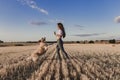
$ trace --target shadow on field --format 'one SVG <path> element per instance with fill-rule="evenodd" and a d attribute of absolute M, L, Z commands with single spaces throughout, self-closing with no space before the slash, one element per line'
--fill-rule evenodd
<path fill-rule="evenodd" d="M 32 61 L 28 61 L 24 60 L 17 63 L 11 64 L 12 65 L 7 65 L 1 69 L 0 70 L 0 80 L 26 80 L 31 77 L 32 74 L 39 69 L 42 64 L 45 60 L 46 58 L 47 60 L 47 57 L 51 54 L 41 57 L 41 59 L 39 63 L 35 63 Z"/>

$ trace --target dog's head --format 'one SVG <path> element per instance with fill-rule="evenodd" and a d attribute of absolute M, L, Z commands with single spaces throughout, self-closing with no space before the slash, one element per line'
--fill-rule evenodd
<path fill-rule="evenodd" d="M 40 42 L 45 42 L 46 41 L 46 37 L 42 37 L 39 41 Z"/>

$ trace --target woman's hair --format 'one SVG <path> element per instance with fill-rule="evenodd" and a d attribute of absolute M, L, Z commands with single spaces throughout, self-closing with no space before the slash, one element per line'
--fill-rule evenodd
<path fill-rule="evenodd" d="M 63 38 L 67 37 L 66 36 L 65 30 L 63 24 L 61 23 L 57 23 L 58 27 L 62 30 L 63 34 Z"/>

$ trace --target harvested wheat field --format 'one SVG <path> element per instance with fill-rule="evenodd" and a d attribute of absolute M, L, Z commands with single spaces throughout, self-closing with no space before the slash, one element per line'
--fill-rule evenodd
<path fill-rule="evenodd" d="M 61 53 L 61 60 L 57 59 L 56 60 L 55 49 L 55 45 L 51 45 L 47 52 L 42 57 L 41 55 L 40 59 L 38 63 L 35 63 L 31 61 L 26 61 L 26 58 L 34 51 L 37 46 L 32 46 L 14 47 L 0 47 L 0 80 L 120 80 L 120 45 L 104 44 L 65 44 L 65 49 L 70 58 L 71 59 L 65 59 Z"/>

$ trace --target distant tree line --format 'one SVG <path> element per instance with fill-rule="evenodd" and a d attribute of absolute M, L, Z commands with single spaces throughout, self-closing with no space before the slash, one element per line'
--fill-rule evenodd
<path fill-rule="evenodd" d="M 111 40 L 94 40 L 96 41 L 92 40 L 88 40 L 78 41 L 64 41 L 64 43 L 69 43 L 67 44 L 74 43 L 87 44 L 101 43 L 100 44 L 102 43 L 105 44 L 110 43 L 111 44 L 120 43 L 120 40 L 118 43 L 118 41 L 114 39 L 109 39 Z M 18 42 L 21 43 L 29 43 L 27 44 L 32 43 L 38 43 L 38 41 L 28 41 L 24 42 Z M 56 41 L 47 41 L 47 43 L 53 44 L 51 43 L 56 43 Z M 20 44 L 16 44 L 16 46 L 23 46 Z M 0 43 L 4 43 L 4 41 L 0 40 Z M 10 42 L 13 43 L 19 43 L 17 42 Z"/>
<path fill-rule="evenodd" d="M 0 40 L 0 43 L 4 43 L 4 41 Z"/>
<path fill-rule="evenodd" d="M 78 41 L 72 41 L 69 43 L 76 43 L 87 44 L 91 44 L 98 43 L 109 44 L 107 43 L 112 44 L 118 43 L 117 40 L 113 39 L 110 40 L 97 40 L 93 41 L 95 40 L 90 40 Z M 119 43 L 120 43 L 120 42 L 119 41 Z"/>
<path fill-rule="evenodd" d="M 116 42 L 116 40 L 114 39 L 110 40 L 109 39 L 109 43 L 115 44 Z"/>

